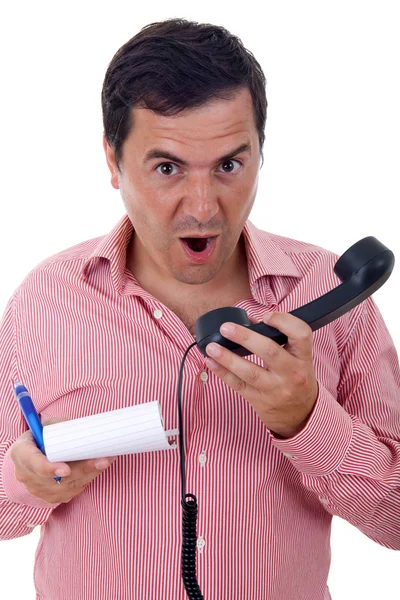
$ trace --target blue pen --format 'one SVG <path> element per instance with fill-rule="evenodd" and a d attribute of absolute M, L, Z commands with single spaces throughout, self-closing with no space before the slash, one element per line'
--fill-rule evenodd
<path fill-rule="evenodd" d="M 29 427 L 36 444 L 43 454 L 46 455 L 43 437 L 43 427 L 28 391 L 26 387 L 18 382 L 14 382 L 14 392 L 22 412 Z M 61 477 L 55 477 L 54 479 L 60 485 Z"/>

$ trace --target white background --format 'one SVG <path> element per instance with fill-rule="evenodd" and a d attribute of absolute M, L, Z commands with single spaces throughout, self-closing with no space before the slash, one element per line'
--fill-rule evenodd
<path fill-rule="evenodd" d="M 4 311 L 8 299 L 30 271 L 43 259 L 82 241 L 108 233 L 125 211 L 119 191 L 112 188 L 102 146 L 101 89 L 106 68 L 117 49 L 148 23 L 175 16 L 222 25 L 240 38 L 261 64 L 267 78 L 268 120 L 258 195 L 250 219 L 261 229 L 313 243 L 340 254 L 364 236 L 374 235 L 400 258 L 398 210 L 400 195 L 399 172 L 400 157 L 399 8 L 397 1 L 292 1 L 200 2 L 193 5 L 186 1 L 141 3 L 143 8 L 133 1 L 93 2 L 14 2 L 2 9 L 0 122 L 1 128 L 1 192 L 0 245 L 1 267 L 0 310 Z M 349 524 L 335 516 L 331 541 L 333 555 L 328 583 L 334 600 L 400 599 L 399 554 L 377 544 Z M 32 573 L 39 534 L 38 527 L 29 536 L 0 543 L 1 596 L 8 599 L 35 599 Z M 374 296 L 397 348 L 400 348 L 400 320 L 398 314 L 399 266 L 395 266 L 392 276 Z M 262 16 L 256 4 L 264 6 Z"/>

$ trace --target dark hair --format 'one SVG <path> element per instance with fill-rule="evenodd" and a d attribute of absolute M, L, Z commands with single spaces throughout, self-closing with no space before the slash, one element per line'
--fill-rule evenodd
<path fill-rule="evenodd" d="M 122 155 L 123 145 L 132 127 L 132 108 L 138 105 L 165 116 L 173 116 L 186 109 L 195 108 L 215 98 L 230 99 L 242 88 L 248 87 L 252 98 L 256 126 L 258 131 L 261 155 L 265 137 L 264 130 L 266 121 L 267 103 L 265 87 L 266 81 L 262 68 L 251 52 L 246 49 L 241 40 L 222 27 L 209 24 L 201 24 L 183 19 L 174 18 L 150 24 L 144 27 L 117 51 L 107 68 L 101 93 L 104 133 L 109 144 L 114 150 L 118 171 Z"/>

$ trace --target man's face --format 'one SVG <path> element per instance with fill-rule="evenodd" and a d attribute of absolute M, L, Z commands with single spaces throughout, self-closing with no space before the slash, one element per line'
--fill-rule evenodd
<path fill-rule="evenodd" d="M 135 261 L 140 257 L 140 266 L 144 266 L 168 285 L 178 281 L 188 284 L 204 284 L 212 280 L 237 259 L 237 244 L 254 202 L 257 190 L 260 153 L 258 134 L 255 123 L 250 92 L 246 88 L 237 93 L 233 100 L 214 100 L 207 104 L 172 117 L 160 116 L 147 109 L 133 108 L 133 129 L 124 143 L 120 174 L 116 168 L 113 151 L 104 138 L 103 143 L 112 177 L 112 186 L 120 191 L 126 209 L 134 228 L 133 241 Z M 184 250 L 180 237 L 218 235 L 216 246 L 211 258 L 201 265 L 191 261 Z M 249 149 L 233 155 L 238 148 L 247 144 Z M 149 158 L 150 152 L 160 151 L 158 158 Z M 232 158 L 222 160 L 225 155 Z"/>

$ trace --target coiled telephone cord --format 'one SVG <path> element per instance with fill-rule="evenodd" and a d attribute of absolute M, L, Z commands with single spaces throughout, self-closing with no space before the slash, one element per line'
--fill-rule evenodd
<path fill-rule="evenodd" d="M 203 596 L 196 578 L 196 574 L 197 518 L 198 508 L 196 496 L 190 493 L 185 495 L 186 479 L 185 469 L 182 413 L 181 404 L 181 385 L 184 362 L 189 351 L 197 343 L 193 343 L 187 349 L 183 357 L 180 369 L 178 381 L 178 405 L 179 427 L 179 439 L 181 474 L 181 505 L 183 510 L 182 523 L 182 555 L 181 563 L 183 584 L 190 600 L 204 600 Z M 190 499 L 187 502 L 186 498 Z"/>

